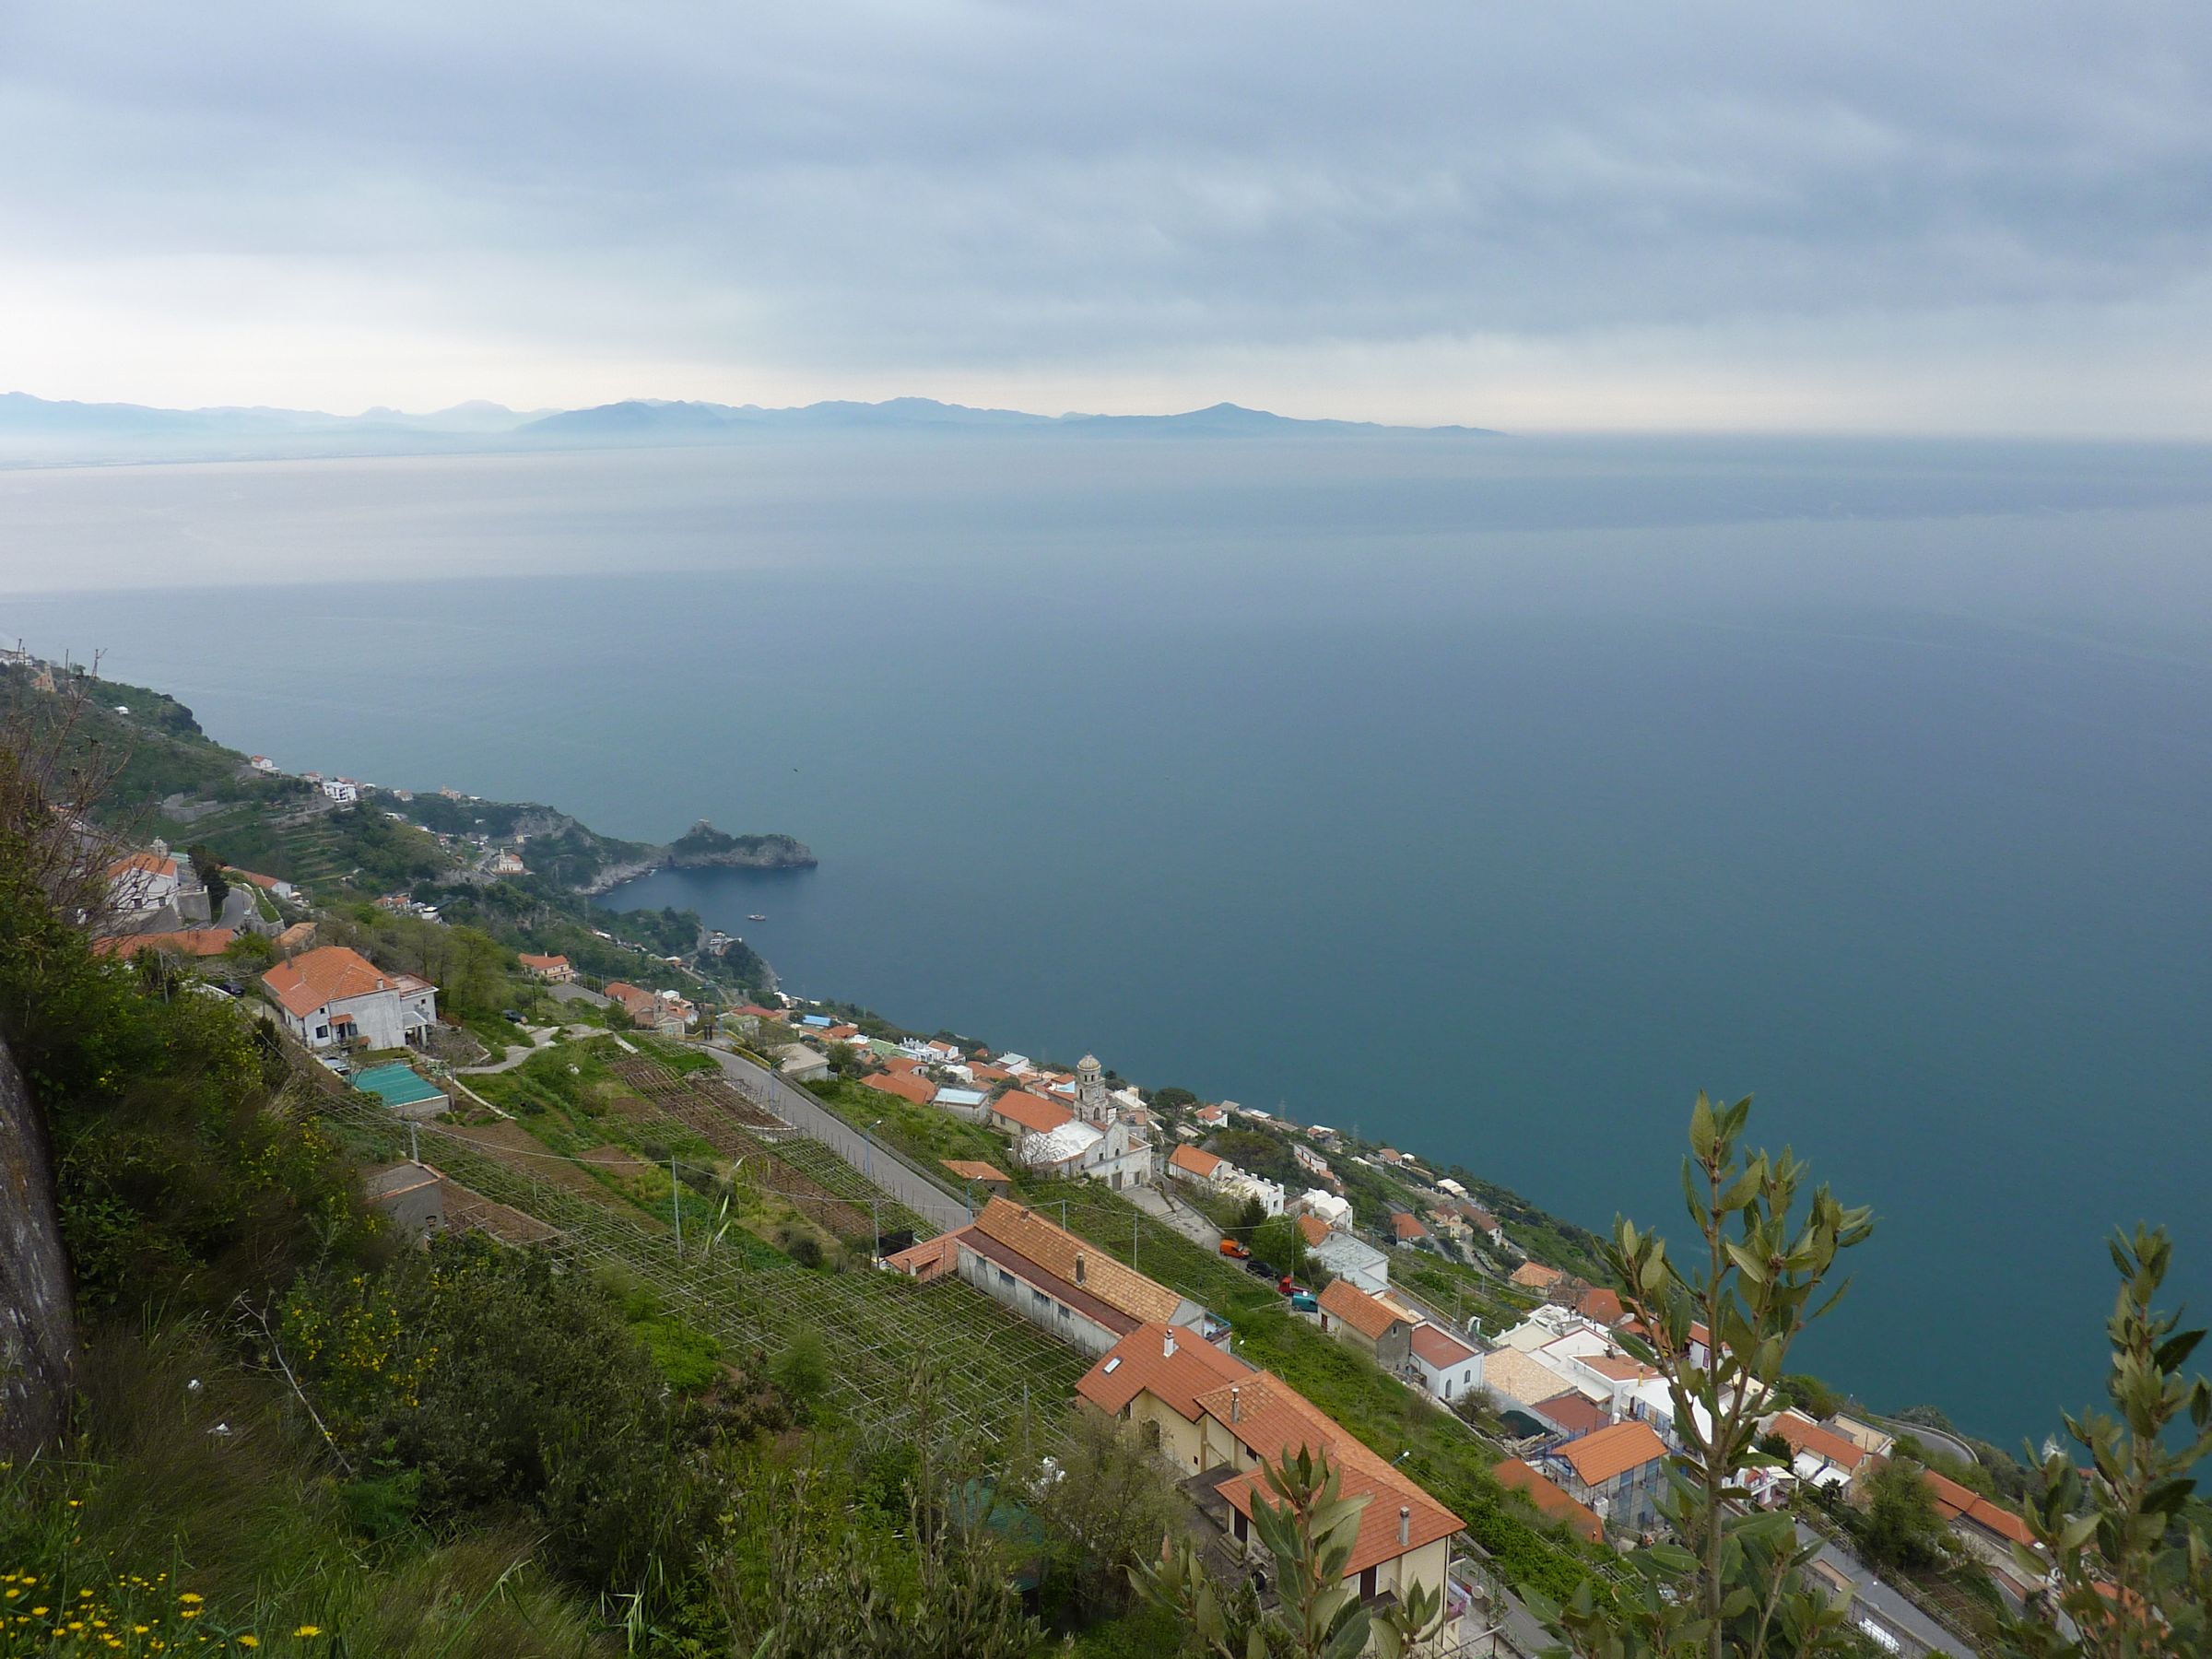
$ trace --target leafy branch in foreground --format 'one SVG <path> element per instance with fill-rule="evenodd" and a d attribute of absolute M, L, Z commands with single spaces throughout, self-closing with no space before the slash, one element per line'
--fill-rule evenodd
<path fill-rule="evenodd" d="M 1253 1526 L 1275 1564 L 1279 1605 L 1267 1613 L 1220 1594 L 1188 1539 L 1164 1552 L 1159 1565 L 1130 1575 L 1141 1593 L 1171 1609 L 1216 1659 L 1265 1659 L 1273 1653 L 1299 1659 L 1358 1659 L 1373 1643 L 1384 1659 L 1395 1659 L 1432 1634 L 1440 1624 L 1441 1587 L 1415 1584 L 1404 1589 L 1398 1605 L 1378 1615 L 1362 1603 L 1348 1572 L 1368 1494 L 1347 1497 L 1325 1452 L 1303 1449 L 1260 1466 L 1265 1491 L 1253 1490 Z"/>
<path fill-rule="evenodd" d="M 2117 1411 L 2065 1418 L 2069 1436 L 2088 1458 L 2085 1472 L 2065 1450 L 2053 1446 L 2043 1465 L 2044 1493 L 2025 1517 L 2042 1555 L 2016 1547 L 2017 1564 L 2032 1579 L 2050 1573 L 2050 1604 L 2066 1625 L 2020 1625 L 2008 1634 L 2011 1652 L 2039 1659 L 2065 1653 L 2120 1659 L 2205 1653 L 2212 1638 L 2212 1550 L 2190 1469 L 2212 1451 L 2212 1384 L 2202 1375 L 2185 1379 L 2181 1370 L 2205 1335 L 2204 1329 L 2178 1330 L 2178 1316 L 2152 1307 L 2171 1264 L 2171 1243 L 2164 1230 L 2138 1228 L 2132 1239 L 2116 1235 L 2110 1246 L 2123 1283 L 2107 1327 L 2112 1351 L 2107 1391 Z"/>
<path fill-rule="evenodd" d="M 1718 1109 L 1700 1092 L 1693 1107 L 1683 1192 L 1700 1248 L 1686 1265 L 1657 1235 L 1619 1218 L 1604 1260 L 1622 1300 L 1648 1333 L 1672 1402 L 1680 1450 L 1661 1513 L 1681 1544 L 1652 1544 L 1630 1553 L 1627 1584 L 1609 1590 L 1587 1582 L 1564 1608 L 1530 1598 L 1571 1653 L 1594 1659 L 1722 1659 L 1809 1658 L 1860 1651 L 1844 1613 L 1802 1573 L 1815 1548 L 1799 1546 L 1790 1514 L 1757 1509 L 1745 1477 L 1783 1461 L 1757 1448 L 1758 1418 L 1800 1330 L 1832 1309 L 1849 1281 L 1821 1293 L 1841 1253 L 1870 1236 L 1869 1210 L 1845 1207 L 1821 1184 L 1799 1208 L 1808 1169 L 1791 1155 L 1741 1150 L 1749 1098 Z M 1707 1339 L 1693 1345 L 1691 1325 L 1701 1323 Z"/>

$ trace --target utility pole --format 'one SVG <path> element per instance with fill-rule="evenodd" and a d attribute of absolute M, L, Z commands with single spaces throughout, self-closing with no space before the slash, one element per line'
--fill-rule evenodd
<path fill-rule="evenodd" d="M 670 1160 L 675 1224 L 675 1244 L 677 1260 L 681 1260 L 681 1226 L 680 1197 L 681 1184 L 676 1157 L 672 1154 Z"/>
<path fill-rule="evenodd" d="M 410 1161 L 419 1164 L 418 1134 L 418 1125 L 415 1120 L 409 1119 L 408 1129 L 410 1150 Z"/>

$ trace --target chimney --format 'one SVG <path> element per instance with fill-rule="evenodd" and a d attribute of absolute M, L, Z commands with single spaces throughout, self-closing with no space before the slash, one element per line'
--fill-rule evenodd
<path fill-rule="evenodd" d="M 1410 1509 L 1408 1505 L 1401 1504 L 1398 1515 L 1398 1541 L 1402 1550 L 1410 1547 Z"/>
<path fill-rule="evenodd" d="M 1241 1385 L 1232 1384 L 1230 1394 L 1230 1419 L 1232 1424 L 1241 1421 Z"/>
<path fill-rule="evenodd" d="M 1176 1345 L 1173 1328 L 1170 1326 L 1165 1328 L 1163 1335 L 1163 1358 L 1171 1358 L 1176 1350 Z"/>
<path fill-rule="evenodd" d="M 1086 1278 L 1086 1258 L 1084 1253 L 1077 1251 L 1075 1259 L 1075 1282 L 1079 1286 L 1084 1285 Z"/>

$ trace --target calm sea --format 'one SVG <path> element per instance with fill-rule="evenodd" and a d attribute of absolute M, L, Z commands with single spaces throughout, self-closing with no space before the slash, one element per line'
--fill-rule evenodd
<path fill-rule="evenodd" d="M 1852 1295 L 1804 1359 L 1889 1406 L 1931 1399 L 1993 1437 L 2040 1434 L 2096 1389 L 2112 1223 L 2171 1223 L 2196 1300 L 2212 1285 L 2212 459 L 2198 450 L 1939 444 L 1478 441 L 1292 443 L 852 440 L 736 450 L 0 472 L 0 631 L 177 692 L 220 738 L 296 768 L 558 803 L 612 832 L 665 839 L 696 818 L 802 836 L 824 863 L 799 876 L 664 875 L 621 900 L 690 905 L 760 947 L 794 987 L 1065 1060 L 1089 1048 L 1129 1075 L 1359 1128 L 1465 1164 L 1576 1220 L 1678 1219 L 1677 1154 L 1693 1091 L 1758 1094 L 1754 1124 L 1881 1217 Z"/>

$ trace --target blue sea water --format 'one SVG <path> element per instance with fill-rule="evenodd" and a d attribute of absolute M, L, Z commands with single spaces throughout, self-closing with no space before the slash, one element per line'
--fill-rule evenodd
<path fill-rule="evenodd" d="M 1081 445 L 971 440 L 770 443 L 735 450 L 0 472 L 0 631 L 175 691 L 218 737 L 295 767 L 559 804 L 607 831 L 665 839 L 702 815 L 731 830 L 788 830 L 822 855 L 813 873 L 665 873 L 624 889 L 619 903 L 689 904 L 759 946 L 795 988 L 1067 1060 L 1088 1048 L 1126 1074 L 1359 1128 L 1472 1168 L 1578 1221 L 1678 1220 L 1677 1154 L 1692 1093 L 1757 1093 L 1754 1125 L 1880 1217 L 1851 1296 L 1803 1357 L 1880 1405 L 1932 1400 L 1992 1437 L 2039 1436 L 2095 1390 L 2112 1224 L 2164 1220 L 2180 1235 L 2184 1291 L 2212 1288 L 2212 461 L 2201 450 L 2117 447 L 1595 441 Z"/>

